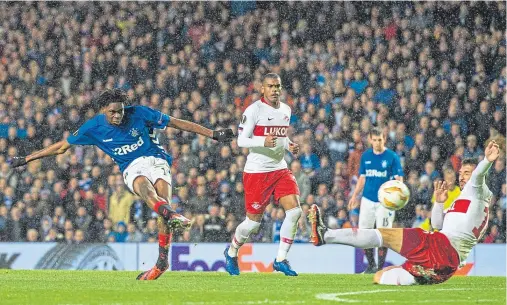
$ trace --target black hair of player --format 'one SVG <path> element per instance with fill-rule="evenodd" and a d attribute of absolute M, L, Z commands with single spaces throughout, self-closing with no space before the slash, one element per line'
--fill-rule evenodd
<path fill-rule="evenodd" d="M 126 105 L 127 103 L 127 96 L 125 92 L 120 89 L 109 89 L 104 91 L 98 96 L 96 100 L 96 105 L 98 106 L 98 110 L 108 106 L 109 104 L 114 103 L 122 103 Z"/>
<path fill-rule="evenodd" d="M 370 139 L 373 136 L 382 136 L 383 138 L 383 133 L 382 129 L 378 127 L 373 127 L 375 128 L 370 129 L 369 133 Z"/>
<path fill-rule="evenodd" d="M 279 79 L 281 80 L 280 76 L 278 74 L 274 73 L 269 73 L 265 75 L 264 75 L 262 79 L 262 82 L 263 84 L 266 79 Z"/>
<path fill-rule="evenodd" d="M 478 165 L 479 161 L 477 158 L 469 157 L 471 158 L 464 158 L 462 161 L 462 166 L 469 165 L 473 165 L 475 167 Z"/>

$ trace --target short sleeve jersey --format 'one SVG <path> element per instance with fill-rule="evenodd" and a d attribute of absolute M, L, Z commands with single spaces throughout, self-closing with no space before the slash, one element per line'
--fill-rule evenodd
<path fill-rule="evenodd" d="M 362 153 L 360 165 L 359 174 L 366 177 L 363 193 L 363 197 L 364 197 L 374 202 L 379 202 L 378 197 L 378 191 L 381 185 L 386 182 L 393 179 L 397 176 L 403 177 L 403 172 L 400 160 L 398 156 L 394 151 L 387 149 L 381 154 L 375 154 L 371 148 Z"/>

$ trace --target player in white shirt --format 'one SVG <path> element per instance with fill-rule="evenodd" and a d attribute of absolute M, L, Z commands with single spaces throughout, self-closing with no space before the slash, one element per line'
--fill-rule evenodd
<path fill-rule="evenodd" d="M 239 248 L 245 243 L 252 232 L 257 232 L 261 224 L 264 211 L 273 194 L 276 202 L 285 209 L 285 217 L 280 232 L 280 244 L 277 256 L 273 264 L 273 268 L 289 276 L 297 276 L 296 272 L 292 270 L 286 258 L 294 238 L 297 228 L 297 224 L 302 212 L 299 201 L 299 189 L 294 177 L 288 168 L 284 158 L 286 149 L 296 156 L 299 151 L 299 145 L 289 140 L 287 136 L 292 108 L 280 101 L 281 81 L 277 74 L 269 73 L 263 79 L 261 92 L 262 98 L 248 106 L 243 115 L 238 130 L 238 146 L 249 148 L 249 154 L 244 168 L 243 179 L 245 198 L 246 218 L 236 229 L 231 245 L 227 247 L 224 253 L 226 260 L 226 270 L 232 275 L 240 275 L 237 256 Z"/>
<path fill-rule="evenodd" d="M 463 160 L 459 175 L 459 184 L 462 191 L 458 197 L 444 214 L 443 203 L 447 198 L 447 190 L 446 183 L 438 181 L 434 183 L 436 200 L 432 212 L 431 221 L 434 228 L 442 230 L 438 232 L 428 232 L 418 228 L 345 229 L 329 230 L 324 226 L 321 218 L 320 211 L 315 204 L 311 208 L 309 217 L 312 224 L 312 242 L 317 246 L 327 243 L 339 243 L 361 248 L 369 248 L 385 246 L 407 258 L 406 262 L 401 266 L 391 266 L 377 272 L 374 277 L 374 283 L 390 285 L 436 284 L 444 282 L 453 275 L 461 263 L 464 263 L 471 250 L 483 236 L 486 230 L 489 216 L 489 205 L 492 194 L 485 182 L 485 176 L 492 164 L 499 156 L 499 146 L 492 140 L 485 149 L 485 158 L 478 164 L 476 160 L 469 159 Z"/>

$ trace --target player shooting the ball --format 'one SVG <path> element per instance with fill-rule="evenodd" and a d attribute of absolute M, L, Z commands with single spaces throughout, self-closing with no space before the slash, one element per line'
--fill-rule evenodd
<path fill-rule="evenodd" d="M 492 194 L 485 182 L 485 176 L 492 164 L 499 156 L 499 145 L 494 141 L 490 141 L 485 150 L 485 158 L 480 162 L 474 159 L 464 159 L 459 172 L 459 185 L 462 192 L 445 213 L 442 204 L 448 199 L 446 181 L 435 181 L 434 189 L 436 201 L 432 209 L 431 224 L 441 232 L 428 232 L 418 228 L 343 229 L 330 230 L 324 226 L 319 208 L 314 204 L 311 208 L 309 217 L 312 227 L 312 243 L 317 246 L 327 243 L 334 243 L 343 244 L 365 249 L 385 246 L 404 256 L 408 260 L 401 266 L 391 266 L 377 272 L 374 276 L 374 283 L 388 285 L 438 284 L 448 280 L 456 271 L 460 264 L 464 263 L 472 249 L 482 237 L 486 231 L 489 217 L 489 206 Z"/>
<path fill-rule="evenodd" d="M 66 139 L 25 157 L 15 157 L 12 161 L 12 167 L 22 166 L 32 161 L 46 157 L 65 153 L 73 145 L 93 145 L 98 147 L 113 159 L 120 168 L 126 185 L 134 193 L 147 203 L 150 208 L 158 214 L 159 244 L 159 255 L 156 265 L 151 269 L 138 275 L 137 280 L 155 280 L 166 271 L 169 265 L 168 260 L 168 251 L 171 240 L 171 235 L 174 230 L 187 229 L 190 225 L 190 220 L 172 210 L 169 205 L 172 195 L 170 166 L 172 162 L 172 158 L 159 143 L 155 133 L 155 129 L 163 129 L 170 127 L 199 134 L 221 142 L 230 141 L 234 135 L 231 129 L 218 130 L 214 131 L 197 124 L 188 121 L 177 119 L 161 112 L 144 106 L 127 106 L 127 96 L 119 89 L 103 91 L 96 101 L 101 113 L 87 121 L 76 131 Z"/>

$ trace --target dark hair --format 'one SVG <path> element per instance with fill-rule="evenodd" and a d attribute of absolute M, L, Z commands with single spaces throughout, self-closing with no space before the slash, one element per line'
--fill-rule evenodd
<path fill-rule="evenodd" d="M 479 162 L 477 158 L 464 158 L 462 162 L 462 166 L 467 165 L 472 165 L 477 166 Z"/>
<path fill-rule="evenodd" d="M 370 128 L 369 135 L 370 137 L 375 136 L 382 136 L 383 138 L 383 132 L 381 128 L 379 127 L 375 127 L 371 129 Z"/>
<path fill-rule="evenodd" d="M 127 96 L 125 92 L 119 89 L 109 89 L 104 91 L 97 97 L 96 101 L 96 105 L 98 109 L 102 109 L 103 107 L 107 107 L 109 104 L 114 103 L 127 103 Z"/>
<path fill-rule="evenodd" d="M 279 75 L 275 73 L 269 73 L 265 75 L 264 75 L 262 79 L 263 84 L 265 80 L 268 79 L 281 79 Z"/>

